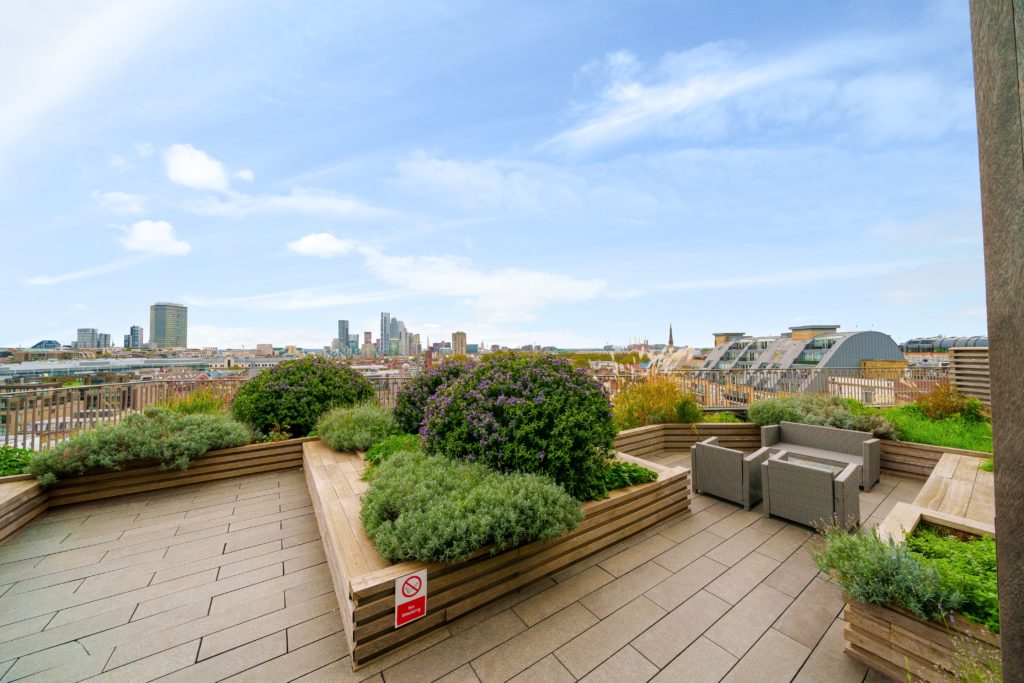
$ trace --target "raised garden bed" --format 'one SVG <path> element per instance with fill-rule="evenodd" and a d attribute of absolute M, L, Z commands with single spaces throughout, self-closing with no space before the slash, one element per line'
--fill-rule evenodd
<path fill-rule="evenodd" d="M 620 432 L 615 438 L 614 447 L 618 451 L 639 457 L 662 454 L 675 451 L 688 452 L 690 446 L 709 437 L 718 437 L 721 446 L 751 453 L 760 447 L 760 428 L 752 423 L 707 423 L 693 424 L 669 423 L 640 427 Z"/>
<path fill-rule="evenodd" d="M 553 539 L 534 542 L 492 556 L 486 547 L 465 560 L 450 564 L 414 562 L 389 563 L 382 559 L 363 530 L 360 518 L 360 494 L 367 489 L 359 477 L 366 465 L 358 454 L 334 452 L 321 442 L 304 443 L 305 472 L 332 577 L 354 669 L 469 612 L 513 592 L 690 508 L 690 478 L 688 469 L 663 467 L 626 455 L 618 456 L 656 471 L 660 477 L 654 482 L 613 491 L 608 499 L 584 503 L 585 519 L 577 529 Z M 428 576 L 427 615 L 400 628 L 394 628 L 395 580 L 424 569 Z"/>
<path fill-rule="evenodd" d="M 971 622 L 959 615 L 953 615 L 944 622 L 925 621 L 901 608 L 871 605 L 848 599 L 844 614 L 846 625 L 844 631 L 847 654 L 876 671 L 903 681 L 908 672 L 918 679 L 931 682 L 952 681 L 958 668 L 958 653 L 986 661 L 993 661 L 999 658 L 1000 638 L 984 626 Z M 959 536 L 995 535 L 994 526 L 962 517 L 958 517 L 907 503 L 898 503 L 878 528 L 881 538 L 901 542 L 922 523 L 944 528 Z"/>

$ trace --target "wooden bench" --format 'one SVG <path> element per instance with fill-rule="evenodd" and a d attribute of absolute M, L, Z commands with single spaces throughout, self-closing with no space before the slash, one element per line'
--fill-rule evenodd
<path fill-rule="evenodd" d="M 321 442 L 304 443 L 304 467 L 338 602 L 354 669 L 449 622 L 689 509 L 690 481 L 688 469 L 663 467 L 620 453 L 619 458 L 645 466 L 658 473 L 658 481 L 613 491 L 608 499 L 583 503 L 585 518 L 577 529 L 552 539 L 534 542 L 492 556 L 486 547 L 462 561 L 450 564 L 413 562 L 389 563 L 382 559 L 364 532 L 360 518 L 361 496 L 367 485 L 358 478 L 366 465 L 357 453 L 337 453 Z M 394 628 L 394 580 L 423 569 L 428 571 L 427 616 L 398 629 Z"/>

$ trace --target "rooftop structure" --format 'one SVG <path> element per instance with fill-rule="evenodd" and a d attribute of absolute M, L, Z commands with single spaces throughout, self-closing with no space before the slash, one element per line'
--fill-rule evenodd
<path fill-rule="evenodd" d="M 874 331 L 859 331 L 839 332 L 839 325 L 804 325 L 790 328 L 790 332 L 775 336 L 754 337 L 739 333 L 715 333 L 716 347 L 708 354 L 701 369 L 711 370 L 817 368 L 857 368 L 866 360 L 893 361 L 905 361 L 903 353 L 889 335 Z"/>
<path fill-rule="evenodd" d="M 948 337 L 941 335 L 931 337 L 912 338 L 899 346 L 906 353 L 931 353 L 935 352 L 944 353 L 953 348 L 963 348 L 988 347 L 988 336 Z"/>

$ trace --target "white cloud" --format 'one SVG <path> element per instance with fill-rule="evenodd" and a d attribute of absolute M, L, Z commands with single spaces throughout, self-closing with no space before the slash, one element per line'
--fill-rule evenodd
<path fill-rule="evenodd" d="M 408 293 L 449 297 L 472 309 L 480 320 L 492 323 L 519 322 L 533 319 L 536 311 L 552 303 L 574 303 L 594 299 L 605 291 L 605 282 L 600 279 L 578 279 L 558 274 L 512 267 L 483 270 L 464 259 L 452 256 L 391 256 L 374 247 L 358 241 L 340 239 L 325 233 L 314 233 L 288 244 L 289 249 L 298 253 L 327 257 L 355 253 L 362 257 L 365 268 L 380 281 L 405 289 Z"/>
<path fill-rule="evenodd" d="M 252 170 L 248 169 L 243 169 L 235 172 L 233 176 L 245 182 L 252 182 L 254 179 L 254 174 Z"/>
<path fill-rule="evenodd" d="M 253 214 L 274 213 L 297 213 L 305 215 L 338 218 L 376 218 L 393 215 L 390 211 L 370 205 L 356 198 L 339 195 L 333 192 L 298 189 L 293 189 L 290 194 L 270 195 L 251 195 L 235 192 L 228 192 L 222 197 L 209 197 L 188 202 L 184 208 L 188 211 L 196 214 L 240 218 Z"/>
<path fill-rule="evenodd" d="M 262 294 L 220 298 L 186 297 L 186 303 L 199 307 L 220 308 L 238 308 L 248 310 L 268 310 L 281 311 L 308 310 L 332 307 L 338 307 L 392 300 L 408 294 L 403 290 L 377 291 L 354 293 L 347 287 L 343 292 L 337 287 L 302 288 Z"/>
<path fill-rule="evenodd" d="M 101 192 L 96 191 L 91 194 L 96 201 L 98 208 L 118 214 L 135 214 L 142 213 L 145 209 L 145 196 L 141 195 L 117 191 Z"/>
<path fill-rule="evenodd" d="M 127 250 L 156 255 L 184 255 L 190 253 L 191 247 L 189 243 L 176 238 L 175 231 L 172 225 L 165 221 L 144 220 L 132 224 L 121 239 L 121 243 Z"/>
<path fill-rule="evenodd" d="M 118 271 L 137 265 L 145 260 L 147 256 L 135 256 L 88 268 L 58 275 L 45 275 L 30 277 L 23 282 L 29 286 L 47 286 L 86 278 Z"/>
<path fill-rule="evenodd" d="M 227 170 L 221 162 L 189 144 L 175 144 L 165 151 L 166 170 L 168 178 L 173 182 L 194 189 L 203 189 L 221 191 L 226 191 L 229 186 L 229 178 Z"/>
<path fill-rule="evenodd" d="M 807 268 L 790 269 L 777 265 L 769 271 L 762 274 L 740 275 L 724 278 L 704 277 L 665 283 L 651 287 L 650 291 L 697 291 L 743 289 L 755 287 L 769 287 L 785 285 L 819 283 L 837 280 L 862 278 L 897 273 L 916 266 L 916 263 L 908 261 L 888 261 L 890 262 L 860 263 L 853 265 L 838 265 Z M 628 294 L 620 298 L 633 298 L 642 294 L 642 290 L 631 290 Z"/>

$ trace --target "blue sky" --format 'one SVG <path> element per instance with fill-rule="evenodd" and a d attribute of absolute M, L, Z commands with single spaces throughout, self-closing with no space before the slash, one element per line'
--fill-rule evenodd
<path fill-rule="evenodd" d="M 224 0 L 213 2 L 0 2 L 0 92 L 0 217 L 4 291 L 0 345 L 73 338 L 76 327 L 97 327 L 119 340 L 133 323 L 148 327 L 148 305 L 161 299 L 190 305 L 190 345 L 329 344 L 338 318 L 351 319 L 353 331 L 376 330 L 379 311 L 386 309 L 426 337 L 445 338 L 457 328 L 488 344 L 602 345 L 642 337 L 664 342 L 671 321 L 677 342 L 706 346 L 719 328 L 771 335 L 797 324 L 838 323 L 847 329 L 879 329 L 901 341 L 916 335 L 986 333 L 970 28 L 965 2 L 854 2 L 289 3 Z"/>

